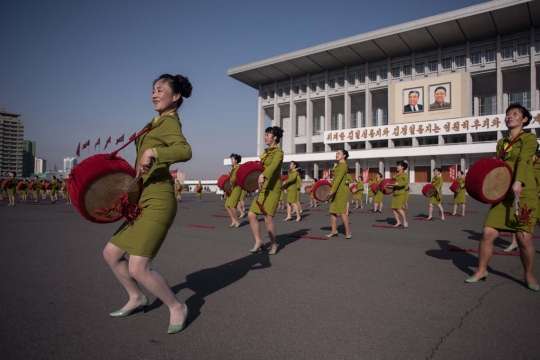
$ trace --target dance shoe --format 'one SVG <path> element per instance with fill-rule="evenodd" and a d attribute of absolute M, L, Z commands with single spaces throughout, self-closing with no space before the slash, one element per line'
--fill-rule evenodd
<path fill-rule="evenodd" d="M 481 280 L 486 281 L 488 274 L 488 272 L 486 272 L 483 276 L 479 278 L 470 277 L 464 281 L 467 283 L 475 283 Z"/>
<path fill-rule="evenodd" d="M 140 308 L 143 308 L 145 313 L 146 313 L 148 304 L 149 304 L 149 300 L 147 296 L 144 296 L 144 298 L 135 308 L 126 310 L 118 310 L 110 313 L 111 318 L 112 317 L 125 317 L 131 315 L 132 313 Z"/>
<path fill-rule="evenodd" d="M 188 314 L 189 314 L 189 310 L 185 304 L 186 308 L 186 312 L 184 320 L 182 323 L 175 325 L 170 324 L 168 328 L 168 334 L 175 334 L 183 330 L 184 329 L 187 322 Z"/>

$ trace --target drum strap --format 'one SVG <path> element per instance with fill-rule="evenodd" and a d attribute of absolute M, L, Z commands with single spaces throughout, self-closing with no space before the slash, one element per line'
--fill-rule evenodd
<path fill-rule="evenodd" d="M 152 124 L 148 124 L 138 135 L 132 138 L 125 144 L 120 148 L 109 154 L 109 159 L 111 159 L 115 157 L 116 157 L 117 153 L 126 147 L 134 141 L 143 135 L 149 132 L 155 126 Z"/>
<path fill-rule="evenodd" d="M 497 156 L 497 159 L 501 160 L 504 155 L 511 146 L 525 133 L 522 131 L 503 149 L 505 150 L 500 151 Z"/>

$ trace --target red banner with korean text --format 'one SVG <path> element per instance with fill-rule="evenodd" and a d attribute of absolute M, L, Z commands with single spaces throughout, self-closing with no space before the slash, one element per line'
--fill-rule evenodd
<path fill-rule="evenodd" d="M 322 176 L 322 180 L 324 180 L 329 181 L 331 169 L 326 169 L 328 170 L 323 170 Z"/>
<path fill-rule="evenodd" d="M 363 168 L 361 175 L 362 173 L 361 177 L 362 175 L 363 181 L 364 183 L 368 183 L 369 181 L 369 168 L 365 168 L 364 170 Z"/>
<path fill-rule="evenodd" d="M 457 177 L 458 165 L 456 164 L 449 167 L 449 177 L 453 182 Z"/>

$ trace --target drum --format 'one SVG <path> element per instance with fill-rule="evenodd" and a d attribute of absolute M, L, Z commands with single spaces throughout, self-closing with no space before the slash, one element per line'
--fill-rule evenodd
<path fill-rule="evenodd" d="M 325 180 L 319 180 L 313 185 L 312 192 L 315 199 L 324 202 L 330 200 L 330 196 L 329 195 L 331 191 L 332 185 L 331 183 Z"/>
<path fill-rule="evenodd" d="M 11 183 L 11 179 L 7 179 L 3 180 L 2 184 L 2 188 L 7 188 L 5 189 L 9 188 L 9 189 L 13 188 L 13 184 Z"/>
<path fill-rule="evenodd" d="M 378 192 L 379 190 L 379 185 L 378 183 L 374 183 L 370 185 L 371 190 L 374 194 Z"/>
<path fill-rule="evenodd" d="M 34 190 L 36 186 L 37 185 L 33 182 L 30 182 L 29 184 L 29 188 L 30 190 Z"/>
<path fill-rule="evenodd" d="M 252 192 L 259 189 L 258 180 L 259 176 L 264 170 L 261 162 L 257 161 L 251 161 L 245 163 L 237 170 L 236 177 L 236 184 L 244 190 L 248 192 Z"/>
<path fill-rule="evenodd" d="M 483 203 L 492 204 L 502 201 L 506 196 L 512 184 L 513 172 L 509 165 L 500 160 L 492 158 L 485 158 L 477 161 L 470 167 L 467 173 L 467 182 L 466 191 L 471 197 Z"/>
<path fill-rule="evenodd" d="M 24 185 L 26 185 L 22 182 L 19 182 L 16 187 L 17 190 L 24 190 Z"/>
<path fill-rule="evenodd" d="M 281 175 L 281 177 L 280 177 L 282 182 L 287 180 L 288 179 L 288 175 Z"/>
<path fill-rule="evenodd" d="M 458 194 L 460 192 L 461 188 L 461 183 L 459 181 L 455 181 L 451 184 L 450 189 L 453 193 Z"/>
<path fill-rule="evenodd" d="M 73 205 L 85 219 L 97 223 L 110 223 L 120 220 L 126 214 L 118 202 L 123 199 L 127 187 L 133 183 L 136 173 L 132 166 L 121 157 L 115 156 L 111 158 L 111 154 L 96 154 L 84 160 L 73 168 L 69 177 L 68 189 Z M 141 180 L 126 194 L 130 203 L 137 203 L 140 197 L 142 186 Z"/>
<path fill-rule="evenodd" d="M 217 182 L 217 185 L 221 190 L 226 191 L 230 190 L 232 186 L 230 180 L 230 176 L 226 174 L 225 174 L 221 176 L 220 177 Z"/>
<path fill-rule="evenodd" d="M 41 190 L 46 190 L 46 185 L 45 184 L 41 184 L 39 188 Z"/>
<path fill-rule="evenodd" d="M 351 193 L 354 194 L 358 191 L 358 189 L 357 185 L 351 185 L 349 188 Z"/>
<path fill-rule="evenodd" d="M 46 185 L 45 183 L 45 189 L 47 190 L 51 189 L 52 185 L 49 181 Z"/>
<path fill-rule="evenodd" d="M 389 195 L 393 193 L 396 186 L 397 187 L 398 186 L 393 179 L 385 179 L 380 183 L 379 187 L 383 194 L 385 195 Z"/>
<path fill-rule="evenodd" d="M 309 186 L 305 186 L 304 190 L 306 194 L 309 194 L 311 191 L 311 186 L 307 185 Z"/>
<path fill-rule="evenodd" d="M 431 184 L 427 184 L 423 187 L 422 192 L 422 194 L 428 198 L 436 194 L 437 193 L 437 189 Z"/>

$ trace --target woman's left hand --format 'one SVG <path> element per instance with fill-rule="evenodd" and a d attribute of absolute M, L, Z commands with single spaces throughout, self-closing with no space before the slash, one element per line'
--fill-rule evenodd
<path fill-rule="evenodd" d="M 259 176 L 258 181 L 259 189 L 262 189 L 262 187 L 265 181 L 265 178 L 263 174 L 261 173 Z"/>
<path fill-rule="evenodd" d="M 514 194 L 515 198 L 519 200 L 521 196 L 522 190 L 522 183 L 519 181 L 515 181 L 513 185 L 512 186 L 512 190 Z"/>
<path fill-rule="evenodd" d="M 136 169 L 138 173 L 143 173 L 141 174 L 148 173 L 148 172 L 152 166 L 152 162 L 154 161 L 154 156 L 153 149 L 149 148 L 150 149 L 145 150 L 139 162 L 138 168 Z"/>

